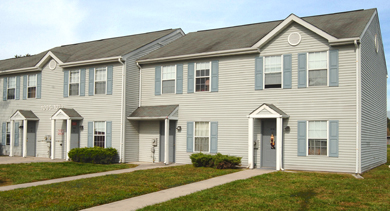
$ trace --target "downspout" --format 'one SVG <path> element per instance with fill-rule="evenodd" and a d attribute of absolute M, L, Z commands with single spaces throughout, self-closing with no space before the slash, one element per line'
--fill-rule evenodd
<path fill-rule="evenodd" d="M 355 174 L 359 174 L 359 154 L 360 148 L 359 144 L 360 136 L 360 90 L 361 92 L 360 85 L 360 72 L 359 65 L 360 61 L 359 56 L 359 45 L 357 41 L 358 40 L 354 40 L 354 44 L 356 49 L 356 93 L 356 139 L 356 150 L 355 154 L 356 158 L 356 165 Z"/>
<path fill-rule="evenodd" d="M 124 154 L 125 140 L 124 142 L 125 136 L 125 117 L 124 119 L 125 111 L 125 104 L 126 90 L 125 83 L 126 79 L 126 75 L 125 66 L 121 59 L 122 58 L 118 58 L 118 61 L 121 65 L 122 63 L 122 87 L 121 106 L 121 126 L 120 143 L 120 161 L 122 164 L 125 160 Z"/>
<path fill-rule="evenodd" d="M 141 72 L 142 74 L 142 69 L 138 62 L 136 62 L 136 64 L 139 69 L 139 76 L 140 74 L 139 79 L 139 107 L 141 107 L 141 97 L 142 81 L 142 76 Z"/>

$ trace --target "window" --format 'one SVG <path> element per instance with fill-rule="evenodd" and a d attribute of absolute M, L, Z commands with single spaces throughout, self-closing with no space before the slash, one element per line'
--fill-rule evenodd
<path fill-rule="evenodd" d="M 16 89 L 16 77 L 8 77 L 8 81 L 7 94 L 7 99 L 15 99 Z"/>
<path fill-rule="evenodd" d="M 309 78 L 308 76 L 309 83 L 308 81 L 309 86 L 320 86 L 327 85 L 327 63 L 328 65 L 327 58 L 327 52 L 314 52 L 308 54 L 308 64 Z"/>
<path fill-rule="evenodd" d="M 170 66 L 163 66 L 162 71 L 162 92 L 163 94 L 168 93 L 175 93 L 175 81 L 176 69 L 174 65 Z"/>
<path fill-rule="evenodd" d="M 37 75 L 36 74 L 34 75 L 29 75 L 28 78 L 27 86 L 28 88 L 28 96 L 26 97 L 31 98 L 35 98 L 36 96 L 37 79 Z"/>
<path fill-rule="evenodd" d="M 100 68 L 96 68 L 95 71 L 95 94 L 106 94 L 106 87 L 107 73 L 107 69 L 106 67 L 102 67 Z"/>
<path fill-rule="evenodd" d="M 10 141 L 11 127 L 11 123 L 9 122 L 7 122 L 6 127 L 7 127 L 6 130 L 6 145 L 10 145 Z"/>
<path fill-rule="evenodd" d="M 98 122 L 94 122 L 94 146 L 98 146 L 104 148 L 105 146 L 105 142 L 106 128 L 105 124 L 106 125 L 104 121 L 100 121 Z"/>
<path fill-rule="evenodd" d="M 327 121 L 309 121 L 308 124 L 308 155 L 327 155 Z"/>
<path fill-rule="evenodd" d="M 210 137 L 209 128 L 209 122 L 195 122 L 195 151 L 202 152 L 209 152 L 209 135 Z"/>
<path fill-rule="evenodd" d="M 267 56 L 269 57 L 265 57 L 264 68 L 264 76 L 265 74 L 264 80 L 265 88 L 281 88 L 281 84 L 282 66 L 282 57 L 280 56 Z"/>
<path fill-rule="evenodd" d="M 80 71 L 78 70 L 72 70 L 74 71 L 70 71 L 69 78 L 69 94 L 70 96 L 75 95 L 79 95 L 79 91 L 80 77 Z"/>
<path fill-rule="evenodd" d="M 197 63 L 196 66 L 196 92 L 205 91 L 209 91 L 210 83 L 210 64 L 209 62 L 205 62 L 203 63 Z"/>

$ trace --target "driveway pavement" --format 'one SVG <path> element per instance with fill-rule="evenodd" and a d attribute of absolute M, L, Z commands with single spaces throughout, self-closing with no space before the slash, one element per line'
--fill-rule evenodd
<path fill-rule="evenodd" d="M 0 164 L 6 164 L 23 163 L 41 162 L 65 162 L 65 160 L 59 159 L 57 159 L 53 160 L 49 158 L 37 157 L 27 157 L 25 158 L 17 156 L 12 157 L 8 156 L 0 156 Z"/>

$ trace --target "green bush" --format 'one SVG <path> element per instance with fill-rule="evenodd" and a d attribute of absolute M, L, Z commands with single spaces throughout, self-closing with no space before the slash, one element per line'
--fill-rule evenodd
<path fill-rule="evenodd" d="M 86 147 L 84 148 L 75 148 L 69 151 L 68 155 L 71 160 L 75 162 L 89 163 L 100 164 L 107 164 L 116 163 L 118 160 L 118 153 L 116 149 L 114 148 L 106 148 L 96 147 L 90 148 Z"/>
<path fill-rule="evenodd" d="M 215 155 L 206 154 L 200 153 L 195 153 L 190 156 L 192 163 L 194 167 L 213 167 L 219 169 L 237 168 L 235 167 L 241 164 L 241 157 L 225 155 L 220 154 L 222 153 L 218 153 Z"/>

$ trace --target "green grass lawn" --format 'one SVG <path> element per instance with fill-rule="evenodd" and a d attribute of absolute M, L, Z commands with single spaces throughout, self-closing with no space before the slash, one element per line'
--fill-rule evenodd
<path fill-rule="evenodd" d="M 221 170 L 210 168 L 196 168 L 191 165 L 179 166 L 136 171 L 129 173 L 91 178 L 27 188 L 14 190 L 10 191 L 0 192 L 0 210 L 77 210 L 120 200 L 174 187 L 238 171 L 237 169 Z"/>
<path fill-rule="evenodd" d="M 100 172 L 136 167 L 138 165 L 128 164 L 112 164 L 108 165 L 96 164 L 84 163 L 66 162 L 54 163 L 42 162 L 37 163 L 7 164 L 0 164 L 0 186 L 11 185 L 31 182 L 51 179 L 86 174 Z"/>
<path fill-rule="evenodd" d="M 237 181 L 186 196 L 171 200 L 167 202 L 145 208 L 142 210 L 390 210 L 390 148 L 388 145 L 388 163 L 367 172 L 362 175 L 365 178 L 360 180 L 356 179 L 350 174 L 316 173 L 301 172 L 297 173 L 277 172 L 259 176 L 250 179 Z"/>

